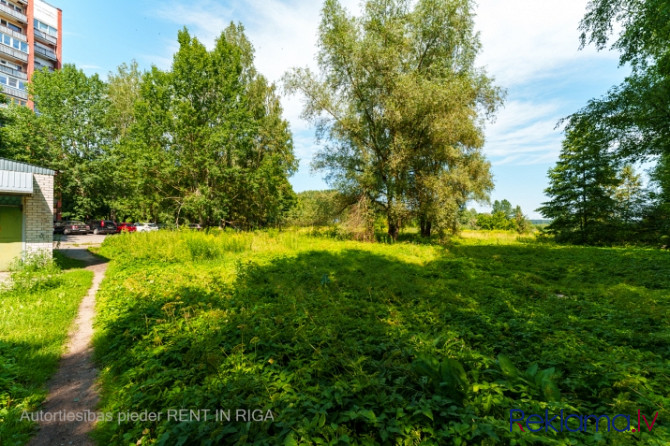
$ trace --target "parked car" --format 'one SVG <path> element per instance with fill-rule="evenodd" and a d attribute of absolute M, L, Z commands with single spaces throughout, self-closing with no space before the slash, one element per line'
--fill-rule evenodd
<path fill-rule="evenodd" d="M 86 224 L 80 221 L 72 220 L 68 220 L 56 224 L 54 227 L 54 233 L 61 233 L 65 235 L 74 234 L 88 234 L 91 228 Z"/>
<path fill-rule="evenodd" d="M 137 232 L 148 232 L 157 231 L 159 228 L 157 224 L 155 223 L 136 223 L 135 226 L 137 230 Z"/>
<path fill-rule="evenodd" d="M 196 223 L 192 223 L 188 225 L 188 229 L 199 231 L 200 231 L 203 229 L 201 225 Z"/>
<path fill-rule="evenodd" d="M 115 234 L 117 231 L 117 226 L 115 222 L 110 220 L 95 220 L 87 222 L 90 228 L 90 231 L 94 234 Z"/>
<path fill-rule="evenodd" d="M 117 233 L 124 232 L 134 232 L 138 229 L 131 223 L 118 223 L 117 226 Z"/>
<path fill-rule="evenodd" d="M 58 221 L 60 222 L 54 222 L 53 227 L 53 233 L 56 234 L 63 234 L 64 230 L 64 226 L 62 221 Z"/>

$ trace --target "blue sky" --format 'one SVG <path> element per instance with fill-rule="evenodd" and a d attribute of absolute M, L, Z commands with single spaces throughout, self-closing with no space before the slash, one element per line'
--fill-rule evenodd
<path fill-rule="evenodd" d="M 487 124 L 484 152 L 492 164 L 495 186 L 491 200 L 507 198 L 532 218 L 540 217 L 534 210 L 546 199 L 543 192 L 547 185 L 546 171 L 555 164 L 561 145 L 561 129 L 556 127 L 559 119 L 579 109 L 588 99 L 602 95 L 625 76 L 626 70 L 617 68 L 617 53 L 596 52 L 592 47 L 579 51 L 578 26 L 588 0 L 479 0 L 476 21 L 483 47 L 479 62 L 507 92 L 506 103 L 494 122 Z M 167 69 L 177 48 L 176 32 L 185 26 L 209 47 L 230 21 L 241 22 L 256 50 L 256 67 L 271 80 L 276 82 L 288 68 L 298 66 L 315 66 L 316 38 L 321 1 L 309 0 L 154 0 L 105 2 L 73 0 L 50 0 L 63 11 L 63 57 L 65 63 L 74 63 L 88 74 L 97 73 L 104 78 L 120 64 L 135 59 L 144 70 L 154 65 Z M 317 149 L 313 130 L 308 123 L 300 119 L 300 98 L 283 97 L 285 116 L 290 122 L 294 135 L 295 151 L 300 160 L 300 171 L 290 179 L 296 191 L 327 188 L 320 175 L 310 173 L 309 163 Z M 360 5 L 358 0 L 340 0 L 351 12 L 358 13 Z M 474 206 L 485 211 L 489 205 Z"/>

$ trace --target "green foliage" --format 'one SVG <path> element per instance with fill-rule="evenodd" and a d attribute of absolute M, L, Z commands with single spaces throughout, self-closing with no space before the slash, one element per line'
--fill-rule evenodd
<path fill-rule="evenodd" d="M 550 186 L 544 192 L 550 197 L 550 201 L 544 203 L 538 210 L 544 217 L 554 219 L 546 230 L 557 235 L 559 240 L 583 243 L 593 243 L 601 241 L 613 241 L 616 237 L 616 226 L 615 213 L 617 208 L 614 194 L 615 188 L 621 184 L 617 175 L 618 161 L 608 150 L 601 133 L 589 124 L 585 126 L 568 130 L 557 165 L 549 171 Z"/>
<path fill-rule="evenodd" d="M 649 195 L 652 205 L 645 210 L 644 223 L 643 227 L 649 229 L 655 239 L 659 237 L 670 235 L 670 155 L 665 155 L 660 158 L 657 164 L 651 173 L 651 179 L 655 187 Z M 652 242 L 657 242 L 653 238 Z"/>
<path fill-rule="evenodd" d="M 476 223 L 477 227 L 486 230 L 512 230 L 516 227 L 514 220 L 507 218 L 504 212 L 499 211 L 492 214 L 488 214 L 484 213 L 478 214 L 476 218 Z"/>
<path fill-rule="evenodd" d="M 586 13 L 580 25 L 582 46 L 592 43 L 599 49 L 604 49 L 611 43 L 610 48 L 620 52 L 620 64 L 630 64 L 633 72 L 619 85 L 612 87 L 604 97 L 590 100 L 587 105 L 566 119 L 568 133 L 588 126 L 597 130 L 600 136 L 602 149 L 615 152 L 620 161 L 630 162 L 641 161 L 659 162 L 655 170 L 662 169 L 663 159 L 670 155 L 670 128 L 667 124 L 670 104 L 670 8 L 667 0 L 596 0 L 589 2 Z M 667 223 L 670 212 L 667 200 L 651 200 L 652 208 L 644 210 L 645 222 L 641 227 L 630 228 L 631 224 L 625 223 L 624 233 L 630 238 L 655 241 L 668 227 Z M 668 195 L 670 183 L 660 181 L 661 195 Z"/>
<path fill-rule="evenodd" d="M 295 69 L 284 78 L 288 91 L 301 93 L 307 98 L 303 115 L 317 124 L 317 135 L 329 143 L 314 159 L 314 168 L 327 171 L 330 183 L 355 202 L 367 202 L 382 210 L 386 218 L 389 235 L 396 240 L 402 222 L 414 217 L 420 220 L 423 235 L 429 236 L 432 228 L 442 231 L 455 230 L 459 208 L 470 199 L 484 199 L 492 187 L 490 166 L 481 153 L 483 142 L 482 115 L 491 116 L 501 102 L 501 92 L 474 62 L 480 46 L 474 26 L 472 1 L 466 0 L 422 0 L 412 3 L 402 0 L 366 0 L 361 18 L 351 17 L 337 0 L 328 0 L 324 3 L 319 31 L 319 76 L 306 69 Z"/>
<path fill-rule="evenodd" d="M 253 64 L 253 48 L 246 38 L 242 26 L 231 24 L 220 36 L 214 49 L 210 52 L 184 29 L 178 36 L 180 48 L 169 71 L 154 69 L 142 74 L 136 62 L 121 65 L 115 73 L 110 73 L 108 84 L 101 81 L 97 75 L 87 76 L 73 65 L 65 65 L 62 70 L 35 72 L 28 91 L 39 114 L 24 107 L 10 107 L 0 113 L 0 156 L 42 165 L 59 171 L 55 184 L 56 195 L 63 198 L 62 216 L 81 219 L 105 217 L 121 221 L 158 221 L 171 223 L 196 222 L 209 226 L 230 225 L 247 228 L 281 224 L 296 199 L 288 178 L 297 168 L 289 125 L 284 119 L 276 87 L 255 71 Z"/>
<path fill-rule="evenodd" d="M 473 210 L 464 212 L 461 221 L 468 227 L 472 229 L 475 228 L 492 231 L 515 231 L 521 234 L 530 232 L 531 228 L 530 222 L 523 213 L 520 206 L 512 207 L 511 203 L 504 198 L 501 202 L 497 200 L 493 203 L 493 207 L 491 213 L 482 213 L 478 214 Z"/>
<path fill-rule="evenodd" d="M 668 378 L 670 257 L 658 250 L 573 247 L 515 242 L 508 232 L 505 240 L 453 238 L 448 248 L 425 244 L 371 244 L 302 235 L 296 232 L 271 231 L 251 233 L 215 232 L 211 233 L 161 232 L 107 238 L 100 252 L 113 259 L 99 295 L 96 353 L 102 372 L 103 411 L 164 411 L 169 408 L 210 409 L 256 408 L 273 411 L 275 421 L 257 422 L 149 422 L 103 423 L 96 433 L 101 444 L 327 444 L 638 444 L 668 444 L 670 432 L 661 420 L 668 419 Z M 660 412 L 652 434 L 643 433 L 640 439 L 627 434 L 509 433 L 509 410 L 514 407 L 532 413 L 567 411 L 582 414 Z M 217 253 L 196 256 L 186 247 L 199 241 Z"/>
<path fill-rule="evenodd" d="M 11 267 L 11 279 L 13 290 L 18 291 L 36 292 L 60 286 L 61 274 L 61 270 L 49 253 L 42 251 L 26 253 L 23 258 L 17 259 Z"/>
<path fill-rule="evenodd" d="M 80 270 L 63 273 L 51 262 L 46 261 L 44 257 L 37 257 L 23 263 L 12 275 L 14 282 L 12 289 L 0 291 L 0 443 L 4 446 L 20 446 L 25 444 L 34 431 L 34 423 L 20 419 L 23 411 L 33 412 L 38 410 L 46 395 L 45 383 L 56 369 L 72 322 L 76 314 L 80 301 L 91 285 L 92 272 Z"/>
<path fill-rule="evenodd" d="M 297 167 L 288 123 L 281 117 L 282 110 L 275 88 L 253 67 L 253 49 L 244 34 L 242 26 L 231 24 L 218 38 L 213 50 L 209 51 L 185 29 L 179 32 L 179 49 L 168 72 L 154 68 L 143 76 L 127 136 L 120 143 L 121 164 L 130 192 L 124 206 L 135 210 L 137 217 L 154 221 L 196 222 L 210 226 L 230 224 L 246 228 L 279 224 L 296 199 L 287 178 Z"/>
<path fill-rule="evenodd" d="M 337 191 L 331 190 L 326 190 L 322 191 L 305 191 L 297 194 L 297 203 L 295 207 L 292 211 L 288 222 L 293 225 L 300 226 L 326 226 L 335 224 L 342 218 L 345 206 L 344 200 Z"/>

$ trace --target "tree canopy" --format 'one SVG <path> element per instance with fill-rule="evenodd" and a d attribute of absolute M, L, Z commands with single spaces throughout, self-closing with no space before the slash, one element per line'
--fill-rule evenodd
<path fill-rule="evenodd" d="M 281 107 L 273 86 L 253 68 L 253 49 L 244 35 L 242 26 L 231 25 L 218 38 L 213 50 L 209 51 L 185 29 L 179 32 L 179 48 L 169 72 L 154 68 L 144 75 L 134 110 L 135 122 L 121 144 L 123 162 L 136 180 L 132 186 L 137 192 L 136 207 L 151 219 L 172 217 L 175 221 L 188 220 L 210 225 L 231 222 L 244 227 L 276 223 L 294 198 L 287 176 L 296 169 L 291 136 L 287 122 L 281 118 Z"/>
<path fill-rule="evenodd" d="M 619 174 L 624 182 L 619 188 L 628 188 L 629 193 L 635 191 L 635 197 L 627 209 L 621 209 L 611 217 L 628 223 L 645 218 L 646 230 L 666 232 L 670 229 L 667 214 L 670 202 L 666 201 L 668 194 L 668 182 L 664 182 L 664 169 L 670 156 L 670 54 L 670 3 L 666 0 L 594 0 L 589 2 L 587 12 L 580 24 L 582 46 L 593 44 L 599 49 L 609 47 L 620 52 L 620 65 L 629 64 L 632 73 L 619 85 L 612 87 L 604 97 L 592 99 L 588 104 L 565 120 L 567 139 L 588 129 L 597 134 L 600 153 L 611 152 L 608 156 L 617 158 L 618 163 L 642 161 L 656 163 L 650 177 L 662 191 L 652 195 L 653 201 L 646 209 L 642 206 L 641 187 L 630 171 Z M 623 197 L 627 194 L 620 190 L 618 197 Z M 589 158 L 590 154 L 584 153 L 583 158 Z M 607 181 L 602 187 L 608 187 Z"/>
<path fill-rule="evenodd" d="M 389 235 L 395 239 L 403 222 L 413 217 L 420 219 L 423 234 L 429 236 L 432 224 L 442 230 L 456 228 L 459 207 L 471 198 L 484 199 L 492 186 L 490 167 L 481 153 L 484 138 L 482 128 L 483 117 L 491 116 L 500 104 L 502 93 L 485 73 L 473 65 L 480 46 L 473 22 L 472 3 L 468 0 L 420 0 L 412 7 L 412 2 L 401 0 L 370 0 L 365 3 L 363 16 L 358 18 L 350 16 L 337 0 L 327 0 L 324 4 L 319 32 L 318 75 L 307 69 L 295 69 L 284 78 L 288 91 L 303 93 L 305 100 L 304 116 L 316 124 L 318 139 L 328 142 L 316 157 L 313 166 L 326 171 L 328 181 L 354 201 L 365 201 L 382 209 L 387 219 Z"/>
<path fill-rule="evenodd" d="M 254 70 L 253 49 L 241 25 L 231 24 L 221 35 L 210 52 L 184 28 L 178 35 L 179 48 L 170 70 L 153 69 L 142 73 L 136 63 L 124 64 L 104 82 L 97 75 L 87 76 L 73 65 L 65 65 L 62 70 L 36 72 L 28 86 L 38 114 L 25 107 L 11 106 L 0 115 L 4 125 L 0 130 L 0 155 L 23 161 L 37 163 L 57 170 L 56 191 L 63 198 L 63 216 L 78 218 L 111 218 L 182 223 L 195 222 L 207 225 L 232 224 L 241 227 L 256 227 L 280 223 L 296 199 L 287 177 L 297 168 L 289 125 L 283 118 L 276 87 Z"/>

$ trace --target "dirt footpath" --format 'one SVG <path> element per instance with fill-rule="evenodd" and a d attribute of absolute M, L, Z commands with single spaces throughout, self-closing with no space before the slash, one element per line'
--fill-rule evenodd
<path fill-rule="evenodd" d="M 93 271 L 94 275 L 92 286 L 80 305 L 77 317 L 69 335 L 67 350 L 60 362 L 58 371 L 49 382 L 49 393 L 42 410 L 44 421 L 40 422 L 39 431 L 29 444 L 31 446 L 90 446 L 94 444 L 88 435 L 94 427 L 94 422 L 86 420 L 94 412 L 99 399 L 95 383 L 97 376 L 92 360 L 92 350 L 93 323 L 95 312 L 95 296 L 106 271 L 107 265 L 104 260 L 91 254 L 85 249 L 72 248 L 61 250 L 67 256 L 84 261 L 88 265 L 85 269 Z M 80 419 L 68 422 L 68 416 Z"/>

